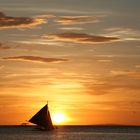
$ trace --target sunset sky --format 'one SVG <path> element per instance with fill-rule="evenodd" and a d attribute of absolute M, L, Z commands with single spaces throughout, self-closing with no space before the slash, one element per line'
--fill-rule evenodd
<path fill-rule="evenodd" d="M 140 0 L 0 0 L 0 124 L 20 124 L 28 120 L 43 106 L 49 101 L 49 107 L 51 114 L 60 113 L 64 114 L 66 119 L 62 124 L 68 125 L 87 124 L 117 124 L 140 125 L 140 38 Z"/>

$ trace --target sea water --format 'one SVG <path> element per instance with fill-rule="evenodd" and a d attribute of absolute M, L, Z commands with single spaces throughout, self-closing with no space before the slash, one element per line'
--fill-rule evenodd
<path fill-rule="evenodd" d="M 36 129 L 35 126 L 0 126 L 0 140 L 140 140 L 140 127 L 136 127 L 120 126 L 61 126 L 56 129 L 55 129 L 52 131 L 41 131 Z"/>

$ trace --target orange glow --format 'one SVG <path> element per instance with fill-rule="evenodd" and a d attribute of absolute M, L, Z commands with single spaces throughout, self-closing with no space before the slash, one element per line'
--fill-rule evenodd
<path fill-rule="evenodd" d="M 65 114 L 61 112 L 57 112 L 57 113 L 52 114 L 52 120 L 54 124 L 59 124 L 60 125 L 66 122 L 67 120 L 67 118 Z"/>

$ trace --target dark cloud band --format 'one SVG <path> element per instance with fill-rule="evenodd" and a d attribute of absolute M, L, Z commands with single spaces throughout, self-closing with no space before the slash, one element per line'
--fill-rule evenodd
<path fill-rule="evenodd" d="M 51 34 L 44 37 L 47 38 L 51 40 L 51 39 L 55 41 L 69 42 L 76 43 L 86 43 L 90 44 L 101 43 L 109 43 L 114 41 L 118 41 L 120 39 L 116 37 L 113 37 L 99 36 L 82 33 L 79 33 L 65 32 L 67 33 L 63 33 Z"/>
<path fill-rule="evenodd" d="M 48 63 L 46 62 L 50 63 L 48 62 L 52 63 L 54 62 L 55 63 L 64 62 L 69 60 L 65 59 L 59 58 L 50 58 L 35 56 L 16 56 L 12 57 L 5 57 L 1 59 L 6 60 L 15 60 L 24 61 L 39 62 Z"/>
<path fill-rule="evenodd" d="M 7 28 L 27 28 L 32 27 L 45 23 L 45 21 L 44 17 L 39 16 L 37 17 L 16 17 L 8 16 L 1 12 L 0 13 L 0 29 Z"/>
<path fill-rule="evenodd" d="M 80 24 L 95 23 L 99 22 L 99 19 L 95 16 L 60 16 L 57 20 L 56 18 L 56 22 L 58 22 L 60 24 L 65 25 Z"/>

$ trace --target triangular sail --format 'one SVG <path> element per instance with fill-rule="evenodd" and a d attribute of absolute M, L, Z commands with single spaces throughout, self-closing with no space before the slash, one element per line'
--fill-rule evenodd
<path fill-rule="evenodd" d="M 47 116 L 48 120 L 48 125 L 49 129 L 53 129 L 54 128 L 53 125 L 50 114 L 49 110 L 48 113 L 48 118 Z"/>
<path fill-rule="evenodd" d="M 32 117 L 29 121 L 29 122 L 39 125 L 39 126 L 43 126 L 44 128 L 49 130 L 54 128 L 52 122 L 50 114 L 48 108 L 48 104 L 46 104 L 43 108 Z"/>

